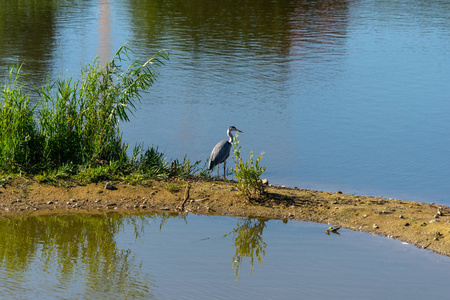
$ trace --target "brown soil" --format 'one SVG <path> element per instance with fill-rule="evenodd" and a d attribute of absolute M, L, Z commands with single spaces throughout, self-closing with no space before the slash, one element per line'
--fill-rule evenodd
<path fill-rule="evenodd" d="M 115 182 L 113 190 L 106 189 L 104 184 L 90 184 L 85 186 L 61 187 L 39 184 L 31 180 L 23 179 L 16 179 L 0 188 L 0 216 L 12 216 L 74 212 L 83 213 L 102 213 L 110 211 L 122 212 L 165 211 L 182 211 L 195 213 L 247 217 L 258 217 L 276 219 L 312 221 L 395 238 L 450 257 L 450 208 L 445 206 L 372 197 L 342 194 L 341 192 L 332 193 L 301 189 L 292 189 L 270 186 L 266 188 L 267 195 L 262 199 L 249 201 L 237 192 L 234 182 L 212 181 L 155 181 L 149 186 L 134 186 Z"/>

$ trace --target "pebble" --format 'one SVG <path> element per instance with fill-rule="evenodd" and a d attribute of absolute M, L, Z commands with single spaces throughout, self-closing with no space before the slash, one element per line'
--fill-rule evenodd
<path fill-rule="evenodd" d="M 400 215 L 399 218 L 404 219 L 404 216 L 402 215 Z"/>
<path fill-rule="evenodd" d="M 267 185 L 269 185 L 269 183 L 268 179 L 263 179 L 261 180 L 262 184 Z"/>
<path fill-rule="evenodd" d="M 48 201 L 47 204 L 50 204 L 48 205 L 55 203 L 52 201 Z"/>
<path fill-rule="evenodd" d="M 379 227 L 377 224 L 373 224 L 373 228 L 376 229 L 380 228 Z"/>
<path fill-rule="evenodd" d="M 432 220 L 430 220 L 429 223 L 434 223 L 439 221 L 435 219 L 434 219 Z"/>
<path fill-rule="evenodd" d="M 115 189 L 114 188 L 111 182 L 107 182 L 105 185 L 105 189 L 111 190 Z"/>

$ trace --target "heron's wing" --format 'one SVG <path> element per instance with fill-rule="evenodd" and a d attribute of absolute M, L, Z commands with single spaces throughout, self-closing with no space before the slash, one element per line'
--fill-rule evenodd
<path fill-rule="evenodd" d="M 215 166 L 223 162 L 228 158 L 230 151 L 231 147 L 231 143 L 225 140 L 223 140 L 217 144 L 212 151 L 210 156 L 209 163 L 209 169 L 211 169 Z"/>

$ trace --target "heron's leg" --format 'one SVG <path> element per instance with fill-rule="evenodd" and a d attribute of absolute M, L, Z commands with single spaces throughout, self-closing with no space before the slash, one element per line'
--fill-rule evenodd
<path fill-rule="evenodd" d="M 219 175 L 220 167 L 221 166 L 217 165 L 218 175 L 217 177 L 219 178 L 220 174 Z"/>
<path fill-rule="evenodd" d="M 226 160 L 224 163 L 224 178 L 226 181 Z"/>

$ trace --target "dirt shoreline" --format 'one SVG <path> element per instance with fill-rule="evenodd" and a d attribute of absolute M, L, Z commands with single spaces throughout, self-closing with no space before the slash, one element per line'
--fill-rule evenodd
<path fill-rule="evenodd" d="M 333 193 L 302 189 L 267 186 L 267 198 L 256 201 L 249 201 L 239 194 L 233 182 L 215 181 L 155 181 L 149 186 L 135 186 L 122 183 L 113 183 L 113 189 L 105 189 L 105 183 L 70 187 L 57 187 L 38 183 L 30 179 L 18 178 L 0 187 L 0 217 L 7 217 L 61 213 L 99 213 L 114 212 L 127 213 L 151 211 L 167 211 L 230 216 L 309 221 L 328 224 L 358 231 L 362 231 L 397 239 L 450 257 L 450 208 L 446 206 L 373 197 L 344 194 L 340 192 Z"/>

